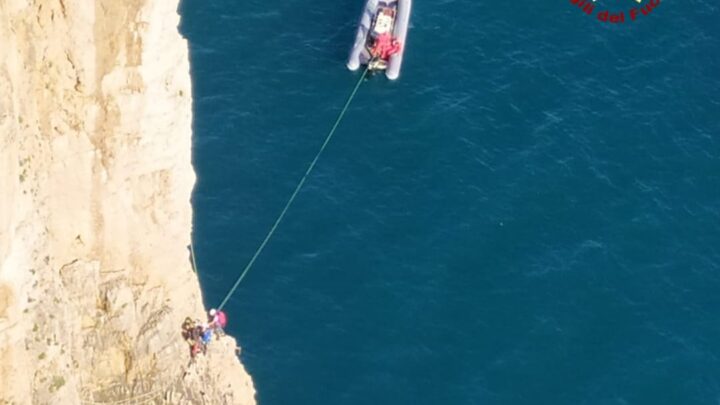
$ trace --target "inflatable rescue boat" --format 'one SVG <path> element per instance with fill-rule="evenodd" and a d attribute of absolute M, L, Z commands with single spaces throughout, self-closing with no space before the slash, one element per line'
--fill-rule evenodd
<path fill-rule="evenodd" d="M 355 42 L 346 65 L 351 70 L 356 70 L 361 66 L 368 66 L 369 71 L 384 71 L 386 76 L 392 80 L 397 79 L 401 68 L 405 43 L 409 21 L 411 5 L 412 0 L 367 0 L 358 28 Z"/>

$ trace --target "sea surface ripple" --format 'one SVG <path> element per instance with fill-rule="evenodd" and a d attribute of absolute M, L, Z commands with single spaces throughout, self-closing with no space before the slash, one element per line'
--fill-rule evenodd
<path fill-rule="evenodd" d="M 260 404 L 707 404 L 720 402 L 720 140 L 720 14 L 716 3 L 696 0 L 662 3 L 648 16 L 618 25 L 602 24 L 567 1 L 542 3 L 447 0 L 415 3 L 401 78 L 393 83 L 378 75 L 364 83 L 344 122 L 277 233 L 229 303 L 229 330 L 243 346 L 242 359 L 255 381 Z M 363 1 L 183 1 L 181 31 L 190 41 L 194 101 L 194 164 L 199 178 L 194 195 L 194 241 L 207 305 L 218 304 L 260 243 L 317 150 L 359 74 L 343 67 Z M 595 7 L 630 8 L 635 2 L 606 0 Z"/>

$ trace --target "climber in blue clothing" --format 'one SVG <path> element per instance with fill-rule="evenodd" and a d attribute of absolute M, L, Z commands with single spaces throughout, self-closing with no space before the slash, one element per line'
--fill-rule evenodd
<path fill-rule="evenodd" d="M 212 341 L 213 332 L 213 329 L 211 328 L 205 328 L 203 332 L 201 337 L 203 346 L 204 346 L 203 350 L 205 353 L 207 349 L 207 345 Z"/>

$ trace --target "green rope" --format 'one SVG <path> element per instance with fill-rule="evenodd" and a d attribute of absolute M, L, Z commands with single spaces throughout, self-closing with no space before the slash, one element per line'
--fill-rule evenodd
<path fill-rule="evenodd" d="M 225 305 L 247 273 L 248 273 L 255 261 L 260 254 L 282 220 L 314 167 L 319 158 L 334 134 L 356 94 L 361 84 L 367 73 L 368 69 L 366 68 L 359 79 L 332 127 L 325 140 L 315 157 L 312 161 L 305 173 L 267 235 L 237 280 L 233 286 L 226 295 L 217 309 L 221 310 Z"/>

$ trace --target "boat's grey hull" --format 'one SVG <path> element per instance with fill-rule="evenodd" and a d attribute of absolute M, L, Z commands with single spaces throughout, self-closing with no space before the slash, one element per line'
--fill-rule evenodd
<path fill-rule="evenodd" d="M 356 38 L 347 63 L 347 67 L 351 70 L 356 70 L 362 65 L 366 65 L 370 60 L 370 56 L 365 46 L 367 38 L 373 19 L 373 17 L 376 13 L 378 6 L 395 7 L 397 12 L 393 35 L 400 43 L 401 47 L 400 51 L 390 57 L 385 73 L 388 78 L 392 80 L 397 79 L 399 75 L 404 53 L 406 46 L 406 40 L 412 0 L 367 0 L 363 12 L 358 28 Z"/>

